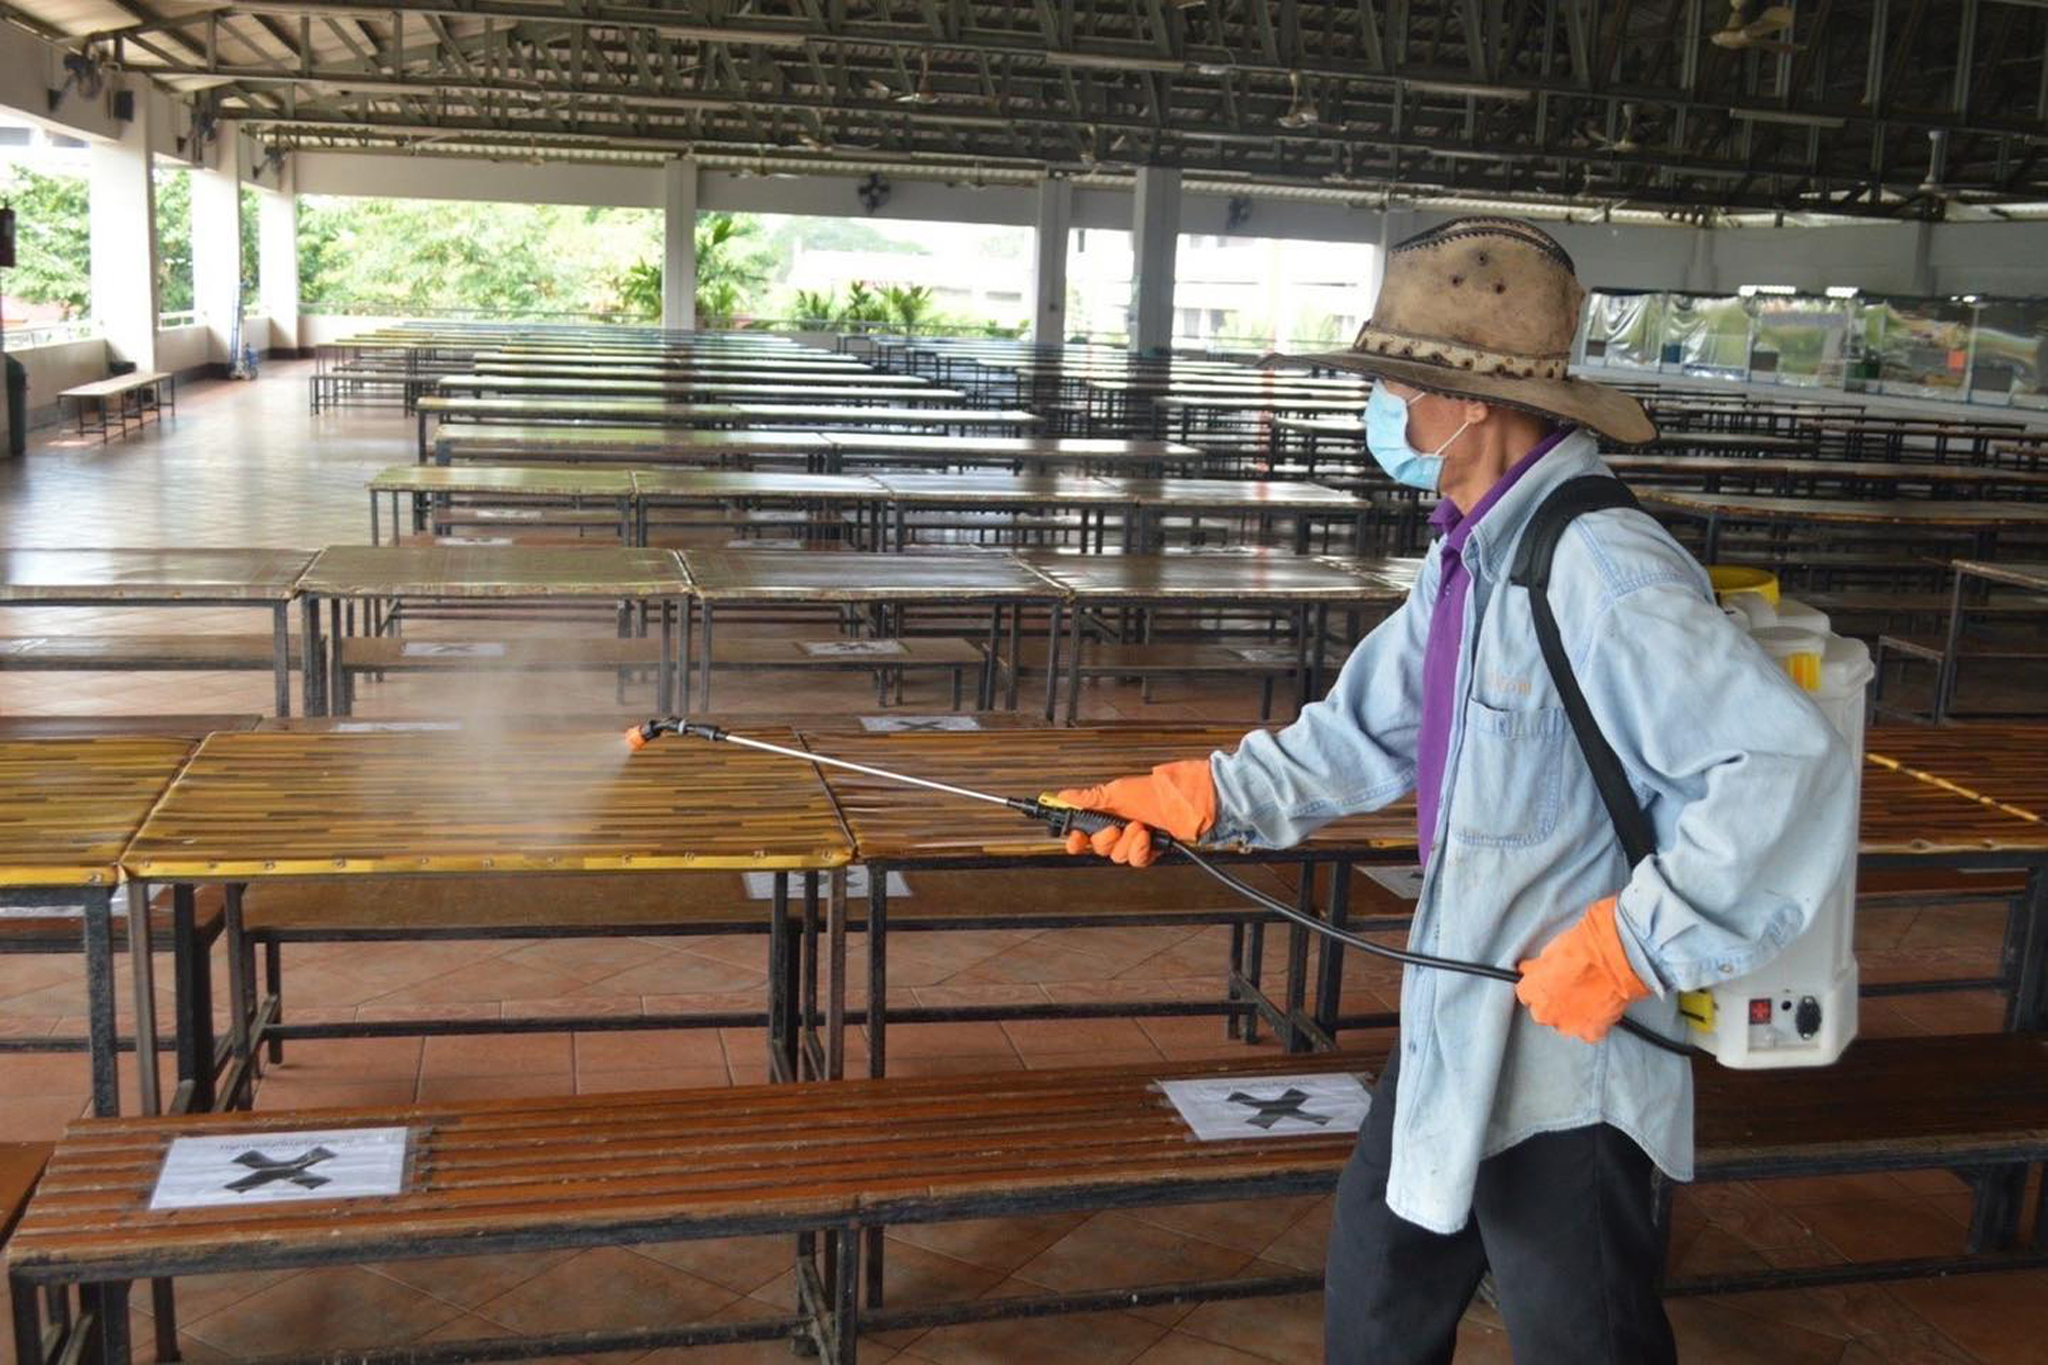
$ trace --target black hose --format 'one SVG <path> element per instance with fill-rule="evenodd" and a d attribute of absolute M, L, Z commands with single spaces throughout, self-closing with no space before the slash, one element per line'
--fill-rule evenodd
<path fill-rule="evenodd" d="M 1173 839 L 1170 846 L 1223 885 L 1273 913 L 1343 945 L 1405 965 L 1447 971 L 1497 980 L 1511 984 L 1520 982 L 1522 974 L 1514 969 L 1387 946 L 1351 933 L 1255 889 L 1213 863 L 1183 841 Z M 1668 1052 L 1689 1057 L 1697 1050 L 1691 1045 L 1671 1039 L 1636 1020 L 1624 1016 L 1617 1021 L 1622 1029 L 1650 1044 Z"/>

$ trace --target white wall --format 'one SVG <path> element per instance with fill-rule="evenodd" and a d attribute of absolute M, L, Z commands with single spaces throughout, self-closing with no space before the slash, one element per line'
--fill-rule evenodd
<path fill-rule="evenodd" d="M 211 363 L 213 338 L 211 328 L 202 322 L 185 326 L 158 330 L 156 347 L 156 368 L 181 375 L 207 366 Z"/>
<path fill-rule="evenodd" d="M 106 377 L 108 373 L 108 355 L 106 341 L 95 339 L 9 350 L 8 355 L 22 363 L 27 373 L 30 428 L 56 420 L 60 394 L 64 389 Z"/>

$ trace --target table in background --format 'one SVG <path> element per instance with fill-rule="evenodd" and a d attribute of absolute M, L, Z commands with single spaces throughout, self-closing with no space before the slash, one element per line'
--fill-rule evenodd
<path fill-rule="evenodd" d="M 269 607 L 272 618 L 273 671 L 277 714 L 290 715 L 289 662 L 289 608 L 300 575 L 314 556 L 311 551 L 267 549 L 0 549 L 0 606 L 65 607 Z"/>
<path fill-rule="evenodd" d="M 454 498 L 466 495 L 486 504 L 464 514 L 469 521 L 502 522 L 508 529 L 537 526 L 594 524 L 580 505 L 592 502 L 608 504 L 618 543 L 635 544 L 634 490 L 631 472 L 570 466 L 466 467 L 399 465 L 386 468 L 369 481 L 372 545 L 382 544 L 379 496 L 389 496 L 391 542 L 397 545 L 403 538 L 402 526 L 415 535 L 438 527 L 441 513 L 449 511 Z M 567 523 L 560 517 L 547 515 L 556 508 L 499 507 L 504 503 L 566 504 L 576 519 Z M 402 505 L 410 504 L 410 517 L 401 518 Z"/>
<path fill-rule="evenodd" d="M 701 660 L 701 691 L 693 693 L 689 667 L 685 667 L 682 696 L 685 710 L 710 707 L 714 614 L 720 608 L 793 606 L 867 609 L 884 639 L 892 630 L 889 609 L 898 613 L 892 629 L 901 629 L 901 613 L 911 607 L 987 607 L 989 660 L 1003 634 L 1005 618 L 1012 649 L 1019 639 L 1023 609 L 1032 604 L 1049 604 L 1057 611 L 1058 587 L 1004 554 L 912 554 L 877 556 L 845 551 L 682 551 L 701 624 L 701 640 L 694 650 Z M 984 666 L 980 702 L 984 710 L 993 707 L 993 667 Z M 1016 681 L 1013 674 L 1006 705 L 1016 707 Z M 889 666 L 886 654 L 868 660 L 878 669 Z M 685 654 L 690 652 L 691 625 L 685 624 Z"/>
<path fill-rule="evenodd" d="M 671 710 L 679 664 L 677 624 L 688 624 L 688 581 L 673 551 L 615 547 L 461 546 L 337 546 L 318 554 L 300 579 L 308 714 L 324 715 L 332 702 L 347 702 L 341 656 L 353 622 L 344 620 L 343 604 L 364 606 L 364 624 L 373 636 L 397 629 L 407 599 L 483 605 L 564 605 L 609 603 L 616 607 L 621 638 L 644 629 L 643 615 L 651 607 L 658 615 L 661 643 L 656 670 L 656 709 Z M 330 649 L 323 644 L 320 606 L 328 605 Z"/>
<path fill-rule="evenodd" d="M 1660 488 L 1643 491 L 1642 500 L 1653 507 L 1707 520 L 1704 560 L 1716 562 L 1722 524 L 1727 521 L 1827 525 L 1860 525 L 1922 531 L 1943 531 L 1969 535 L 1977 544 L 1979 556 L 1988 552 L 1999 531 L 2010 529 L 2048 530 L 2048 508 L 2020 501 L 1990 501 L 1955 499 L 1854 500 L 1696 493 Z"/>

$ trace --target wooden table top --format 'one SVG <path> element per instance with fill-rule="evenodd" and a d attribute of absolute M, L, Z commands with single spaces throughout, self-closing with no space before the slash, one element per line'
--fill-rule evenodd
<path fill-rule="evenodd" d="M 194 741 L 174 738 L 86 738 L 0 741 L 0 887 L 105 887 L 119 881 L 119 860 L 130 839 L 192 751 Z"/>
<path fill-rule="evenodd" d="M 727 430 L 656 426 L 628 427 L 590 426 L 566 423 L 555 425 L 487 425 L 442 427 L 435 432 L 435 450 L 452 458 L 471 458 L 477 455 L 534 454 L 581 464 L 608 459 L 716 458 L 727 455 L 814 454 L 827 448 L 824 438 L 816 433 L 796 431 Z"/>
<path fill-rule="evenodd" d="M 1994 562 L 1970 559 L 1956 559 L 1952 566 L 1961 572 L 2004 584 L 2031 589 L 2048 591 L 2048 562 Z"/>
<path fill-rule="evenodd" d="M 1641 491 L 1642 500 L 1650 504 L 1741 519 L 1912 526 L 1933 526 L 1975 529 L 2011 526 L 2048 526 L 2048 508 L 2016 500 L 2007 502 L 1958 499 L 1906 499 L 1860 500 L 1710 493 L 1654 488 Z"/>
<path fill-rule="evenodd" d="M 1246 480 L 1167 477 L 1159 479 L 1118 480 L 1118 485 L 1146 507 L 1179 507 L 1269 509 L 1278 511 L 1317 510 L 1345 513 L 1363 511 L 1369 504 L 1350 493 L 1299 480 Z"/>
<path fill-rule="evenodd" d="M 994 504 L 1035 505 L 1130 505 L 1137 500 L 1125 482 L 1085 476 L 1048 474 L 964 473 L 929 474 L 885 472 L 870 477 L 892 499 L 916 504 L 988 506 Z"/>
<path fill-rule="evenodd" d="M 1038 728 L 990 732 L 925 732 L 893 735 L 805 734 L 805 744 L 820 753 L 966 787 L 1024 798 L 1148 770 L 1156 764 L 1234 748 L 1246 732 L 1241 728 L 1217 726 Z M 929 863 L 1053 855 L 1061 851 L 1044 827 L 1000 807 L 945 797 L 839 769 L 819 769 L 864 859 Z M 1324 854 L 1343 852 L 1389 856 L 1416 847 L 1414 809 L 1407 804 L 1336 822 L 1315 835 L 1303 849 Z"/>
<path fill-rule="evenodd" d="M 168 738 L 184 740 L 194 744 L 212 732 L 255 729 L 266 717 L 251 713 L 157 713 L 144 715 L 74 715 L 0 716 L 0 740 L 119 738 Z"/>
<path fill-rule="evenodd" d="M 1037 414 L 1021 409 L 990 409 L 958 407 L 919 408 L 788 403 L 739 402 L 735 405 L 743 419 L 764 422 L 835 425 L 907 427 L 912 426 L 996 425 L 1021 428 L 1038 426 L 1044 420 Z"/>
<path fill-rule="evenodd" d="M 1950 852 L 2048 854 L 2048 824 L 1880 760 L 1874 750 L 1868 753 L 1864 769 L 1860 821 L 1860 846 L 1863 853 L 1933 854 Z"/>
<path fill-rule="evenodd" d="M 970 458 L 1011 459 L 1021 462 L 1055 460 L 1114 462 L 1118 461 L 1147 462 L 1198 460 L 1205 453 L 1195 446 L 1169 441 L 1113 438 L 1039 437 L 964 437 L 885 433 L 829 433 L 823 433 L 827 443 L 843 453 L 895 453 L 961 460 Z"/>
<path fill-rule="evenodd" d="M 1355 398 L 1337 399 L 1246 391 L 1240 394 L 1196 393 L 1173 393 L 1160 396 L 1153 401 L 1161 408 L 1184 408 L 1192 410 L 1226 410 L 1333 413 L 1362 411 L 1368 398 L 1362 393 Z"/>
<path fill-rule="evenodd" d="M 1723 475 L 1826 480 L 1864 480 L 1935 484 L 1976 484 L 2011 487 L 2034 486 L 2048 487 L 2048 471 L 2021 471 L 1982 465 L 1958 465 L 1915 462 L 1761 458 L 1619 453 L 1603 455 L 1604 462 L 1618 474 L 1645 472 L 1690 475 Z"/>
<path fill-rule="evenodd" d="M 605 377 L 623 379 L 728 379 L 759 375 L 769 379 L 855 377 L 876 373 L 867 367 L 847 359 L 835 364 L 829 356 L 815 361 L 780 358 L 757 360 L 727 357 L 668 360 L 646 358 L 507 356 L 486 353 L 473 358 L 474 369 L 481 373 L 571 377 Z"/>
<path fill-rule="evenodd" d="M 441 466 L 406 464 L 387 467 L 368 482 L 371 492 L 416 493 L 479 493 L 518 496 L 564 496 L 627 497 L 634 491 L 631 471 L 594 468 L 580 465 L 499 467 L 474 465 Z"/>
<path fill-rule="evenodd" d="M 735 404 L 673 403 L 655 399 L 584 397 L 572 403 L 555 398 L 437 394 L 426 394 L 417 399 L 417 411 L 451 417 L 491 418 L 496 417 L 552 419 L 559 423 L 575 421 L 631 421 L 683 425 L 695 422 L 730 423 L 745 421 L 745 416 Z"/>
<path fill-rule="evenodd" d="M 137 388 L 160 382 L 171 377 L 167 372 L 147 371 L 118 375 L 74 386 L 60 391 L 60 397 L 105 397 L 119 395 Z"/>
<path fill-rule="evenodd" d="M 1346 568 L 1312 557 L 1272 553 L 1129 555 L 1081 555 L 1050 551 L 1031 551 L 1017 557 L 1073 596 L 1083 600 L 1169 601 L 1173 600 L 1355 603 L 1403 600 L 1410 588 L 1391 574 L 1377 581 L 1360 567 Z"/>
<path fill-rule="evenodd" d="M 769 398 L 782 397 L 812 401 L 839 399 L 853 401 L 889 399 L 924 400 L 959 403 L 965 399 L 962 392 L 930 386 L 926 381 L 896 377 L 894 382 L 854 383 L 843 380 L 827 383 L 737 380 L 714 381 L 579 379 L 556 377 L 527 377 L 475 373 L 443 376 L 437 383 L 445 391 L 486 389 L 509 394 L 625 396 L 675 396 L 702 395 Z"/>
<path fill-rule="evenodd" d="M 724 498 L 876 499 L 883 494 L 878 482 L 864 475 L 738 470 L 642 469 L 630 473 L 636 490 L 641 497 Z"/>
<path fill-rule="evenodd" d="M 707 602 L 862 602 L 895 601 L 964 602 L 1000 600 L 1047 600 L 1059 596 L 1056 587 L 1006 554 L 877 554 L 849 551 L 688 549 L 682 552 L 696 597 Z"/>
<path fill-rule="evenodd" d="M 31 603 L 41 601 L 106 602 L 136 601 L 273 602 L 288 601 L 301 574 L 314 557 L 312 551 L 275 549 L 0 549 L 0 603 Z"/>
<path fill-rule="evenodd" d="M 850 861 L 851 847 L 815 770 L 800 763 L 727 745 L 669 739 L 632 754 L 618 730 L 526 733 L 482 730 L 434 733 L 246 733 L 209 736 L 145 821 L 123 860 L 129 875 L 157 880 L 231 880 L 371 874 L 507 873 L 831 868 Z"/>
<path fill-rule="evenodd" d="M 331 597 L 595 597 L 602 598 L 683 596 L 689 584 L 673 551 L 593 545 L 589 547 L 527 546 L 335 546 L 320 552 L 301 581 L 302 592 Z"/>
<path fill-rule="evenodd" d="M 2002 722 L 1934 727 L 1894 724 L 1873 726 L 1866 735 L 1866 755 L 1872 762 L 1894 767 L 2038 822 L 2048 822 L 2048 725 Z"/>

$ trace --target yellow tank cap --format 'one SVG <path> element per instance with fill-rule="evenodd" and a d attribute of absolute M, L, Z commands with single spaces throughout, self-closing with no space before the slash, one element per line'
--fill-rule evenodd
<path fill-rule="evenodd" d="M 1733 565 L 1713 565 L 1707 567 L 1711 583 L 1718 600 L 1724 600 L 1730 595 L 1742 593 L 1754 593 L 1762 596 L 1771 606 L 1776 607 L 1780 597 L 1779 583 L 1776 575 L 1768 571 L 1752 567 Z"/>
<path fill-rule="evenodd" d="M 1820 688 L 1827 639 L 1807 630 L 1783 627 L 1766 627 L 1751 632 L 1752 637 L 1787 673 L 1802 689 L 1813 692 Z"/>

